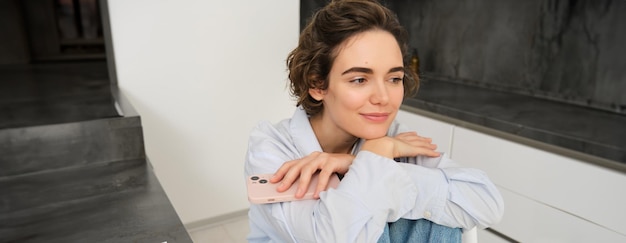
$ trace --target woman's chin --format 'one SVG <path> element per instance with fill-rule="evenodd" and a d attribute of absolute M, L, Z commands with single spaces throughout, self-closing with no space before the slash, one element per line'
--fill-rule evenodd
<path fill-rule="evenodd" d="M 375 132 L 368 132 L 356 135 L 358 136 L 355 136 L 366 140 L 376 139 L 379 138 L 384 137 L 387 135 L 387 131 L 379 131 Z"/>

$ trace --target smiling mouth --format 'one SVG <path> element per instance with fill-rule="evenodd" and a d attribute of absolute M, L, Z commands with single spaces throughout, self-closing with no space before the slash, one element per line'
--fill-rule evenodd
<path fill-rule="evenodd" d="M 375 122 L 383 122 L 387 120 L 389 116 L 389 113 L 368 113 L 360 115 L 363 117 L 367 120 Z"/>

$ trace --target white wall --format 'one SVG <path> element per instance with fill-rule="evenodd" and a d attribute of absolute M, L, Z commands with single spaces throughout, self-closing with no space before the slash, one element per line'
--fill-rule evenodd
<path fill-rule="evenodd" d="M 108 0 L 118 85 L 141 115 L 147 154 L 162 185 L 184 224 L 195 222 L 246 209 L 248 205 L 243 175 L 243 164 L 249 131 L 260 120 L 278 121 L 291 116 L 294 105 L 287 92 L 285 59 L 289 51 L 296 46 L 299 32 L 299 1 L 235 1 L 193 0 L 180 1 L 168 0 Z"/>

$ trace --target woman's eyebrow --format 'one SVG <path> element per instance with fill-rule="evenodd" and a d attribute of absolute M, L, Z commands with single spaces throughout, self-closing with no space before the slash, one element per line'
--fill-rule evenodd
<path fill-rule="evenodd" d="M 341 75 L 346 75 L 344 74 L 355 72 L 359 72 L 363 73 L 372 74 L 373 72 L 373 70 L 369 68 L 361 67 L 352 67 L 343 72 Z"/>
<path fill-rule="evenodd" d="M 388 73 L 397 72 L 403 72 L 404 70 L 404 68 L 400 66 L 399 67 L 395 67 L 390 69 Z"/>
<path fill-rule="evenodd" d="M 352 67 L 343 72 L 341 75 L 344 75 L 348 73 L 357 72 L 371 74 L 373 73 L 373 70 L 369 68 L 361 67 Z M 404 68 L 400 66 L 392 68 L 388 71 L 388 73 L 397 72 L 403 72 L 404 70 Z"/>

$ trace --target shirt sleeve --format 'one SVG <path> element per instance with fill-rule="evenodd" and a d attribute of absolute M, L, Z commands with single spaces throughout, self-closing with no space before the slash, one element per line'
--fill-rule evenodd
<path fill-rule="evenodd" d="M 402 218 L 413 219 L 425 218 L 438 224 L 454 227 L 469 229 L 474 227 L 485 228 L 497 223 L 503 215 L 503 199 L 495 186 L 482 171 L 470 168 L 451 167 L 445 168 L 440 167 L 432 168 L 410 163 L 399 163 L 409 175 L 414 184 L 418 189 L 418 196 L 415 203 L 415 207 Z M 444 157 L 440 157 L 441 160 L 450 160 Z"/>
<path fill-rule="evenodd" d="M 464 168 L 444 155 L 434 158 L 423 156 L 411 158 L 402 158 L 399 163 L 409 176 L 419 192 L 413 209 L 402 218 L 411 219 L 425 218 L 435 223 L 451 227 L 470 229 L 474 227 L 486 228 L 500 221 L 503 215 L 504 205 L 502 197 L 497 188 L 483 171 L 472 168 Z M 395 129 L 400 132 L 406 130 L 396 124 Z"/>
<path fill-rule="evenodd" d="M 249 213 L 250 217 L 251 231 L 249 239 L 252 242 L 376 242 L 382 233 L 386 223 L 395 221 L 412 210 L 417 199 L 418 193 L 417 188 L 403 166 L 396 162 L 367 151 L 362 151 L 357 153 L 352 165 L 336 189 L 330 189 L 321 193 L 319 200 L 307 200 L 269 204 L 251 205 Z M 265 136 L 265 139 L 253 138 L 246 160 L 246 175 L 257 173 L 266 173 L 268 169 L 276 169 L 286 161 L 301 156 L 287 145 L 283 145 L 280 139 Z"/>
<path fill-rule="evenodd" d="M 382 233 L 386 222 L 394 222 L 401 218 L 413 219 L 426 218 L 436 223 L 452 227 L 472 228 L 477 225 L 483 227 L 498 221 L 502 214 L 502 198 L 497 190 L 484 173 L 476 169 L 462 168 L 444 156 L 437 158 L 418 157 L 412 158 L 403 158 L 403 164 L 367 151 L 359 151 L 352 164 L 337 188 L 321 192 L 319 200 L 307 200 L 269 204 L 251 205 L 249 215 L 251 230 L 248 241 L 256 242 L 376 242 Z M 245 167 L 246 176 L 258 173 L 273 173 L 286 161 L 301 158 L 305 155 L 299 153 L 287 133 L 268 126 L 254 131 L 251 136 Z"/>

